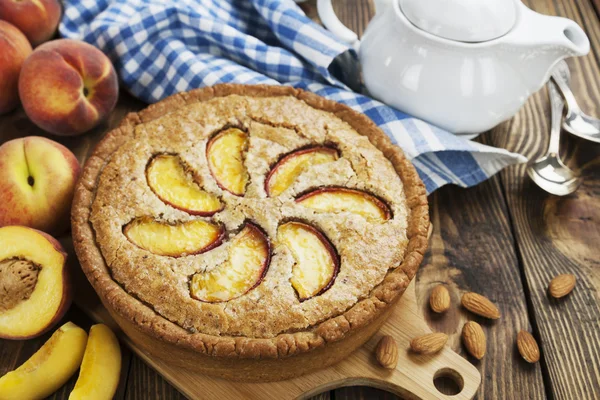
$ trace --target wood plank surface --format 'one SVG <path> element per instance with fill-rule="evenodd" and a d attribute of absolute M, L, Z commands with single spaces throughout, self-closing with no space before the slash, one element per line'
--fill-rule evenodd
<path fill-rule="evenodd" d="M 518 394 L 521 398 L 540 399 L 545 397 L 542 375 L 539 364 L 531 366 L 521 360 L 516 352 L 514 343 L 517 332 L 522 329 L 531 331 L 517 257 L 514 248 L 514 240 L 508 220 L 508 214 L 498 178 L 474 188 L 466 190 L 455 187 L 445 187 L 430 197 L 430 212 L 434 228 L 431 247 L 417 275 L 417 297 L 424 315 L 432 330 L 444 332 L 450 335 L 452 349 L 465 354 L 459 339 L 463 324 L 471 318 L 481 323 L 488 338 L 488 349 L 486 357 L 480 362 L 470 358 L 480 370 L 483 380 L 477 397 L 482 399 L 507 398 L 507 393 Z M 333 5 L 341 21 L 358 33 L 362 33 L 375 11 L 371 1 L 363 0 L 334 0 Z M 486 295 L 499 306 L 503 316 L 501 320 L 494 323 L 486 323 L 482 318 L 475 318 L 458 307 L 463 291 L 476 291 Z M 428 306 L 428 297 L 432 288 L 439 283 L 446 283 L 452 295 L 453 308 L 443 317 L 433 315 Z M 334 399 L 391 398 L 395 396 L 377 389 L 362 387 L 354 387 L 335 390 Z M 502 285 L 492 285 L 488 282 L 502 282 Z"/>
<path fill-rule="evenodd" d="M 580 169 L 584 177 L 584 185 L 576 194 L 563 198 L 546 195 L 526 178 L 524 166 L 510 167 L 499 176 L 475 188 L 465 190 L 453 187 L 443 188 L 430 197 L 431 215 L 435 226 L 431 248 L 417 277 L 417 295 L 423 313 L 432 329 L 449 333 L 451 346 L 464 354 L 458 338 L 463 323 L 472 316 L 456 307 L 462 291 L 471 290 L 485 294 L 499 305 L 503 316 L 498 322 L 482 325 L 488 336 L 488 353 L 480 363 L 470 359 L 482 372 L 483 380 L 478 399 L 510 398 L 521 399 L 600 399 L 600 300 L 597 293 L 600 288 L 600 210 L 598 199 L 600 192 L 600 146 L 577 139 L 563 137 L 564 155 L 569 164 Z M 592 115 L 600 115 L 600 25 L 597 12 L 600 8 L 600 0 L 524 0 L 528 6 L 542 13 L 566 16 L 578 22 L 590 37 L 594 51 L 589 56 L 570 62 L 574 90 L 582 108 Z M 536 158 L 546 149 L 549 127 L 549 108 L 546 91 L 542 90 L 532 98 L 513 120 L 498 127 L 481 140 Z M 136 356 L 125 350 L 121 382 L 115 399 L 179 399 L 184 397 Z M 108 128 L 117 124 L 128 111 L 140 109 L 143 104 L 127 95 L 122 95 L 116 111 L 107 123 L 78 138 L 52 138 L 73 149 L 81 160 Z M 0 376 L 20 365 L 44 343 L 50 334 L 27 341 L 0 340 Z M 374 12 L 373 0 L 333 0 L 333 5 L 341 20 L 361 35 Z M 0 118 L 0 144 L 9 139 L 30 135 L 48 136 L 29 121 L 21 109 Z M 519 329 L 531 330 L 543 349 L 541 363 L 531 366 L 519 359 L 514 344 L 514 337 Z M 450 289 L 454 306 L 443 319 L 432 315 L 427 307 L 428 293 L 439 282 L 446 283 Z M 314 399 L 394 399 L 398 397 L 384 391 L 365 387 L 349 387 L 320 395 Z M 574 273 L 578 279 L 577 287 L 571 295 L 560 301 L 550 300 L 546 293 L 547 285 L 553 275 L 565 272 Z M 88 328 L 92 322 L 78 309 L 73 306 L 65 318 Z M 51 399 L 66 399 L 75 382 L 75 376 Z M 302 6 L 312 18 L 316 16 L 315 0 L 311 0 Z"/>
<path fill-rule="evenodd" d="M 539 364 L 530 365 L 522 360 L 515 348 L 516 334 L 521 330 L 531 331 L 520 273 L 507 211 L 498 178 L 494 178 L 474 188 L 463 190 L 453 187 L 444 188 L 429 198 L 434 229 L 429 252 L 417 276 L 417 292 L 422 312 L 433 330 L 444 332 L 450 335 L 450 345 L 476 365 L 482 375 L 482 384 L 478 393 L 479 399 L 509 398 L 508 394 L 516 394 L 520 398 L 541 399 L 545 397 L 541 368 Z M 483 360 L 479 361 L 467 355 L 462 347 L 460 335 L 463 325 L 469 320 L 474 320 L 481 324 L 487 337 L 487 351 Z M 496 321 L 490 321 L 473 315 L 460 307 L 460 297 L 466 291 L 474 291 L 484 295 L 497 305 L 502 317 Z M 441 283 L 445 284 L 451 294 L 452 308 L 443 316 L 431 312 L 428 302 L 431 289 Z"/>
<path fill-rule="evenodd" d="M 584 179 L 582 187 L 574 194 L 563 198 L 549 195 L 538 188 L 526 177 L 524 165 L 511 167 L 500 174 L 505 191 L 519 257 L 525 278 L 525 287 L 533 314 L 533 321 L 543 354 L 542 362 L 548 396 L 555 399 L 600 399 L 600 300 L 597 293 L 600 288 L 600 253 L 598 249 L 600 234 L 600 210 L 598 196 L 600 192 L 600 145 L 572 137 L 563 131 L 562 141 L 563 157 L 570 166 L 581 171 Z M 568 0 L 529 0 L 525 3 L 536 11 L 568 17 L 579 23 L 586 31 L 592 43 L 592 53 L 586 57 L 570 60 L 573 89 L 582 108 L 592 115 L 600 115 L 600 70 L 598 65 L 600 46 L 600 23 L 591 2 Z M 509 125 L 500 126 L 491 133 L 492 143 L 521 153 L 533 159 L 544 153 L 548 143 L 550 110 L 546 89 L 532 98 Z M 577 286 L 573 293 L 558 302 L 547 295 L 548 282 L 559 273 L 571 273 L 577 276 Z"/>

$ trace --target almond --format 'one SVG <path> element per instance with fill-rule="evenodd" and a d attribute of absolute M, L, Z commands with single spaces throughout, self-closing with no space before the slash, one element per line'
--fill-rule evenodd
<path fill-rule="evenodd" d="M 378 361 L 383 368 L 390 369 L 395 369 L 398 361 L 398 348 L 396 342 L 392 336 L 387 335 L 382 337 L 377 346 L 375 350 L 375 354 Z"/>
<path fill-rule="evenodd" d="M 479 324 L 473 321 L 468 321 L 464 326 L 462 332 L 462 336 L 463 342 L 467 350 L 471 355 L 477 359 L 482 359 L 485 354 L 486 350 L 486 338 L 482 328 Z"/>
<path fill-rule="evenodd" d="M 525 331 L 520 331 L 517 336 L 517 346 L 519 351 L 521 355 L 527 362 L 532 363 L 538 362 L 540 358 L 540 353 L 538 345 L 535 339 L 529 332 Z"/>
<path fill-rule="evenodd" d="M 429 302 L 430 302 L 430 306 L 433 311 L 437 313 L 442 313 L 448 310 L 450 306 L 450 297 L 449 293 L 447 289 L 444 285 L 440 284 L 433 288 L 432 293 L 431 291 Z"/>
<path fill-rule="evenodd" d="M 576 282 L 576 277 L 571 274 L 561 274 L 552 279 L 549 285 L 549 292 L 551 296 L 558 299 L 563 297 L 567 295 L 574 289 Z"/>
<path fill-rule="evenodd" d="M 492 319 L 496 319 L 500 318 L 500 313 L 498 309 L 490 300 L 483 296 L 479 294 L 471 292 L 467 292 L 462 296 L 461 303 L 466 309 L 476 314 L 486 318 Z"/>
<path fill-rule="evenodd" d="M 444 346 L 448 340 L 448 336 L 444 333 L 432 333 L 414 338 L 410 343 L 410 347 L 412 351 L 421 354 L 433 354 L 439 352 Z"/>

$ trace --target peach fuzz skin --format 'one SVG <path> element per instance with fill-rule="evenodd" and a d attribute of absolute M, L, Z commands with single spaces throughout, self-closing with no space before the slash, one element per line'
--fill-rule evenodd
<path fill-rule="evenodd" d="M 18 81 L 22 64 L 32 51 L 32 49 L 26 37 L 14 26 L 7 22 L 0 20 L 0 115 L 13 110 L 19 104 Z"/>
<path fill-rule="evenodd" d="M 117 75 L 110 61 L 101 51 L 86 43 L 68 39 L 62 39 L 46 43 L 36 49 L 23 64 L 19 81 L 19 94 L 26 113 L 33 122 L 43 129 L 54 134 L 68 136 L 84 133 L 106 119 L 115 106 L 118 95 Z"/>
<path fill-rule="evenodd" d="M 70 208 L 75 185 L 80 173 L 80 164 L 72 152 L 62 145 L 46 138 L 32 136 L 13 140 L 0 145 L 0 196 L 2 200 L 0 204 L 0 226 L 13 225 L 21 225 L 30 227 L 53 234 L 63 233 L 68 228 Z"/>
<path fill-rule="evenodd" d="M 0 0 L 0 19 L 10 22 L 23 32 L 28 39 L 32 46 L 36 46 L 52 38 L 56 32 L 61 15 L 61 6 L 59 0 Z"/>

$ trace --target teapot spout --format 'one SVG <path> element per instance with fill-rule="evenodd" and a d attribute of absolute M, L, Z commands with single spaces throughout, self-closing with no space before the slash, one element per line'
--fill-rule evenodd
<path fill-rule="evenodd" d="M 516 26 L 504 37 L 500 40 L 503 49 L 510 51 L 513 46 L 518 49 L 513 53 L 519 58 L 518 62 L 521 66 L 520 71 L 530 87 L 532 93 L 538 90 L 548 81 L 553 66 L 561 60 L 569 57 L 586 55 L 590 49 L 590 43 L 588 37 L 580 26 L 570 19 L 545 15 L 537 13 L 518 2 L 520 6 L 520 14 Z"/>

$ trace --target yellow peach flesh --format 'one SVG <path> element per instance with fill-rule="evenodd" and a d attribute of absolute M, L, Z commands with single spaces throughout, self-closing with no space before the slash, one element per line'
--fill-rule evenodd
<path fill-rule="evenodd" d="M 190 289 L 193 297 L 202 301 L 211 302 L 229 301 L 246 293 L 260 282 L 269 259 L 269 244 L 264 234 L 255 226 L 247 225 L 244 229 L 232 239 L 228 252 L 228 259 L 222 264 L 209 272 L 196 274 L 192 278 Z"/>
<path fill-rule="evenodd" d="M 248 174 L 244 165 L 244 151 L 246 150 L 248 139 L 246 133 L 236 128 L 231 128 L 220 133 L 214 138 L 210 142 L 207 149 L 208 163 L 210 170 L 218 184 L 224 189 L 236 195 L 243 195 L 249 178 Z"/>
<path fill-rule="evenodd" d="M 324 243 L 322 238 L 312 229 L 301 223 L 290 222 L 281 226 L 278 231 L 278 241 L 289 248 L 295 260 L 290 281 L 292 285 L 297 292 L 300 299 L 303 300 L 313 297 L 323 290 L 331 281 L 336 273 L 336 261 L 328 243 Z"/>
<path fill-rule="evenodd" d="M 147 218 L 141 218 L 133 221 L 126 226 L 124 231 L 126 236 L 131 242 L 139 247 L 158 255 L 177 257 L 190 254 L 196 254 L 210 248 L 220 239 L 222 231 L 221 226 L 201 220 L 196 220 L 180 223 L 174 225 L 163 223 Z"/>
<path fill-rule="evenodd" d="M 105 325 L 98 324 L 91 327 L 80 370 L 79 376 L 75 386 L 69 397 L 69 400 L 99 400 L 112 399 L 118 386 L 120 376 L 121 364 L 121 353 L 119 343 L 112 330 Z"/>
<path fill-rule="evenodd" d="M 220 210 L 222 205 L 218 197 L 201 189 L 186 172 L 182 163 L 179 157 L 172 155 L 159 155 L 152 160 L 147 170 L 147 176 L 148 184 L 160 199 L 178 209 L 186 211 L 195 214 L 211 214 Z"/>
<path fill-rule="evenodd" d="M 294 183 L 297 177 L 305 171 L 311 166 L 335 161 L 337 158 L 337 151 L 327 148 L 316 148 L 304 151 L 300 151 L 295 155 L 293 153 L 286 157 L 279 163 L 275 166 L 272 174 L 269 178 L 267 188 L 269 195 L 274 197 L 278 196 Z"/>
<path fill-rule="evenodd" d="M 74 374 L 81 364 L 87 340 L 86 332 L 71 322 L 67 322 L 56 331 L 50 338 L 35 354 L 16 370 L 8 373 L 0 379 L 0 399 L 5 400 L 41 399 L 50 395 L 60 388 Z"/>
<path fill-rule="evenodd" d="M 389 219 L 388 211 L 382 206 L 380 201 L 367 193 L 346 189 L 333 189 L 325 191 L 321 191 L 317 193 L 308 195 L 298 200 L 299 204 L 316 210 L 320 212 L 348 212 L 360 215 L 372 222 L 382 222 Z"/>
<path fill-rule="evenodd" d="M 27 260 L 41 267 L 35 287 L 28 299 L 21 301 L 11 308 L 0 314 L 0 336 L 5 337 L 16 338 L 36 336 L 44 328 L 50 325 L 63 305 L 63 297 L 65 290 L 64 272 L 65 254 L 57 250 L 54 245 L 39 232 L 25 227 L 15 226 L 0 227 L 0 260 L 16 258 Z"/>

